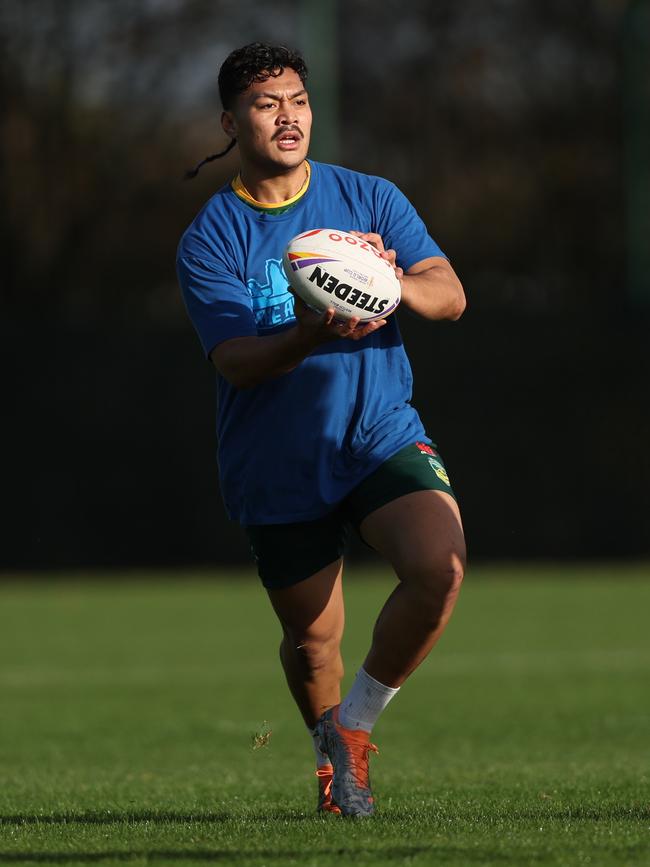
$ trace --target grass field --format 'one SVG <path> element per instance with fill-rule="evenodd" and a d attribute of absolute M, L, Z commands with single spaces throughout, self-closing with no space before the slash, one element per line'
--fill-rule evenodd
<path fill-rule="evenodd" d="M 379 812 L 374 819 L 356 822 L 314 815 L 315 791 L 310 743 L 284 685 L 277 659 L 278 629 L 264 595 L 248 574 L 223 580 L 188 575 L 40 581 L 8 580 L 0 586 L 0 863 L 81 863 L 285 865 L 616 865 L 650 865 L 650 569 L 643 567 L 516 568 L 471 570 L 455 616 L 440 645 L 391 705 L 373 733 L 382 754 L 371 761 Z M 356 573 L 347 580 L 346 684 L 363 657 L 373 620 L 392 583 L 387 573 Z M 253 751 L 250 739 L 266 720 L 272 732 L 268 746 Z"/>

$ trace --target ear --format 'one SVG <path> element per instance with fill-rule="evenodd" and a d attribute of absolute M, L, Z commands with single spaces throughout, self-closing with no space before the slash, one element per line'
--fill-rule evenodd
<path fill-rule="evenodd" d="M 221 124 L 224 131 L 231 139 L 237 138 L 237 124 L 234 115 L 231 111 L 223 111 L 221 117 Z"/>

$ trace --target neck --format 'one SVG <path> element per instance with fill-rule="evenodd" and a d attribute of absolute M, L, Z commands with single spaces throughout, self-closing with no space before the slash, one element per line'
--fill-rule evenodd
<path fill-rule="evenodd" d="M 281 174 L 270 176 L 254 166 L 242 166 L 240 172 L 241 181 L 248 192 L 256 201 L 266 204 L 276 203 L 280 204 L 294 197 L 300 190 L 305 182 L 307 170 L 304 160 L 299 166 L 287 170 Z"/>

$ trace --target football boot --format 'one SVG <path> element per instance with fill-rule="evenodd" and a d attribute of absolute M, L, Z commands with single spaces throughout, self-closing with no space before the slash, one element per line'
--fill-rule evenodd
<path fill-rule="evenodd" d="M 369 752 L 378 752 L 377 747 L 371 743 L 369 733 L 362 730 L 354 730 L 343 727 L 339 721 L 339 704 L 324 713 L 317 725 L 317 731 L 321 740 L 321 750 L 330 757 L 333 768 L 333 778 L 331 793 L 333 802 L 340 810 L 343 816 L 357 817 L 370 816 L 374 811 L 374 802 L 369 779 Z"/>

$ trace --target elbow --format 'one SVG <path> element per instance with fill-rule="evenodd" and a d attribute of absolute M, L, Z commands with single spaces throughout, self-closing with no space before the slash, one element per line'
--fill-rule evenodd
<path fill-rule="evenodd" d="M 244 369 L 238 369 L 237 365 L 232 365 L 217 364 L 214 358 L 212 358 L 213 364 L 218 374 L 230 385 L 235 388 L 245 390 L 253 387 L 259 383 L 256 378 Z"/>
<path fill-rule="evenodd" d="M 230 372 L 219 371 L 223 377 L 230 385 L 239 390 L 245 390 L 250 389 L 258 385 L 261 379 L 244 372 L 228 371 Z"/>
<path fill-rule="evenodd" d="M 227 344 L 220 344 L 212 350 L 209 357 L 218 374 L 231 386 L 237 389 L 249 389 L 259 384 L 262 378 L 245 360 L 230 344 L 227 352 L 222 348 Z"/>
<path fill-rule="evenodd" d="M 459 290 L 457 296 L 454 301 L 448 318 L 453 321 L 457 321 L 463 314 L 466 308 L 466 300 L 464 292 L 459 283 Z"/>

